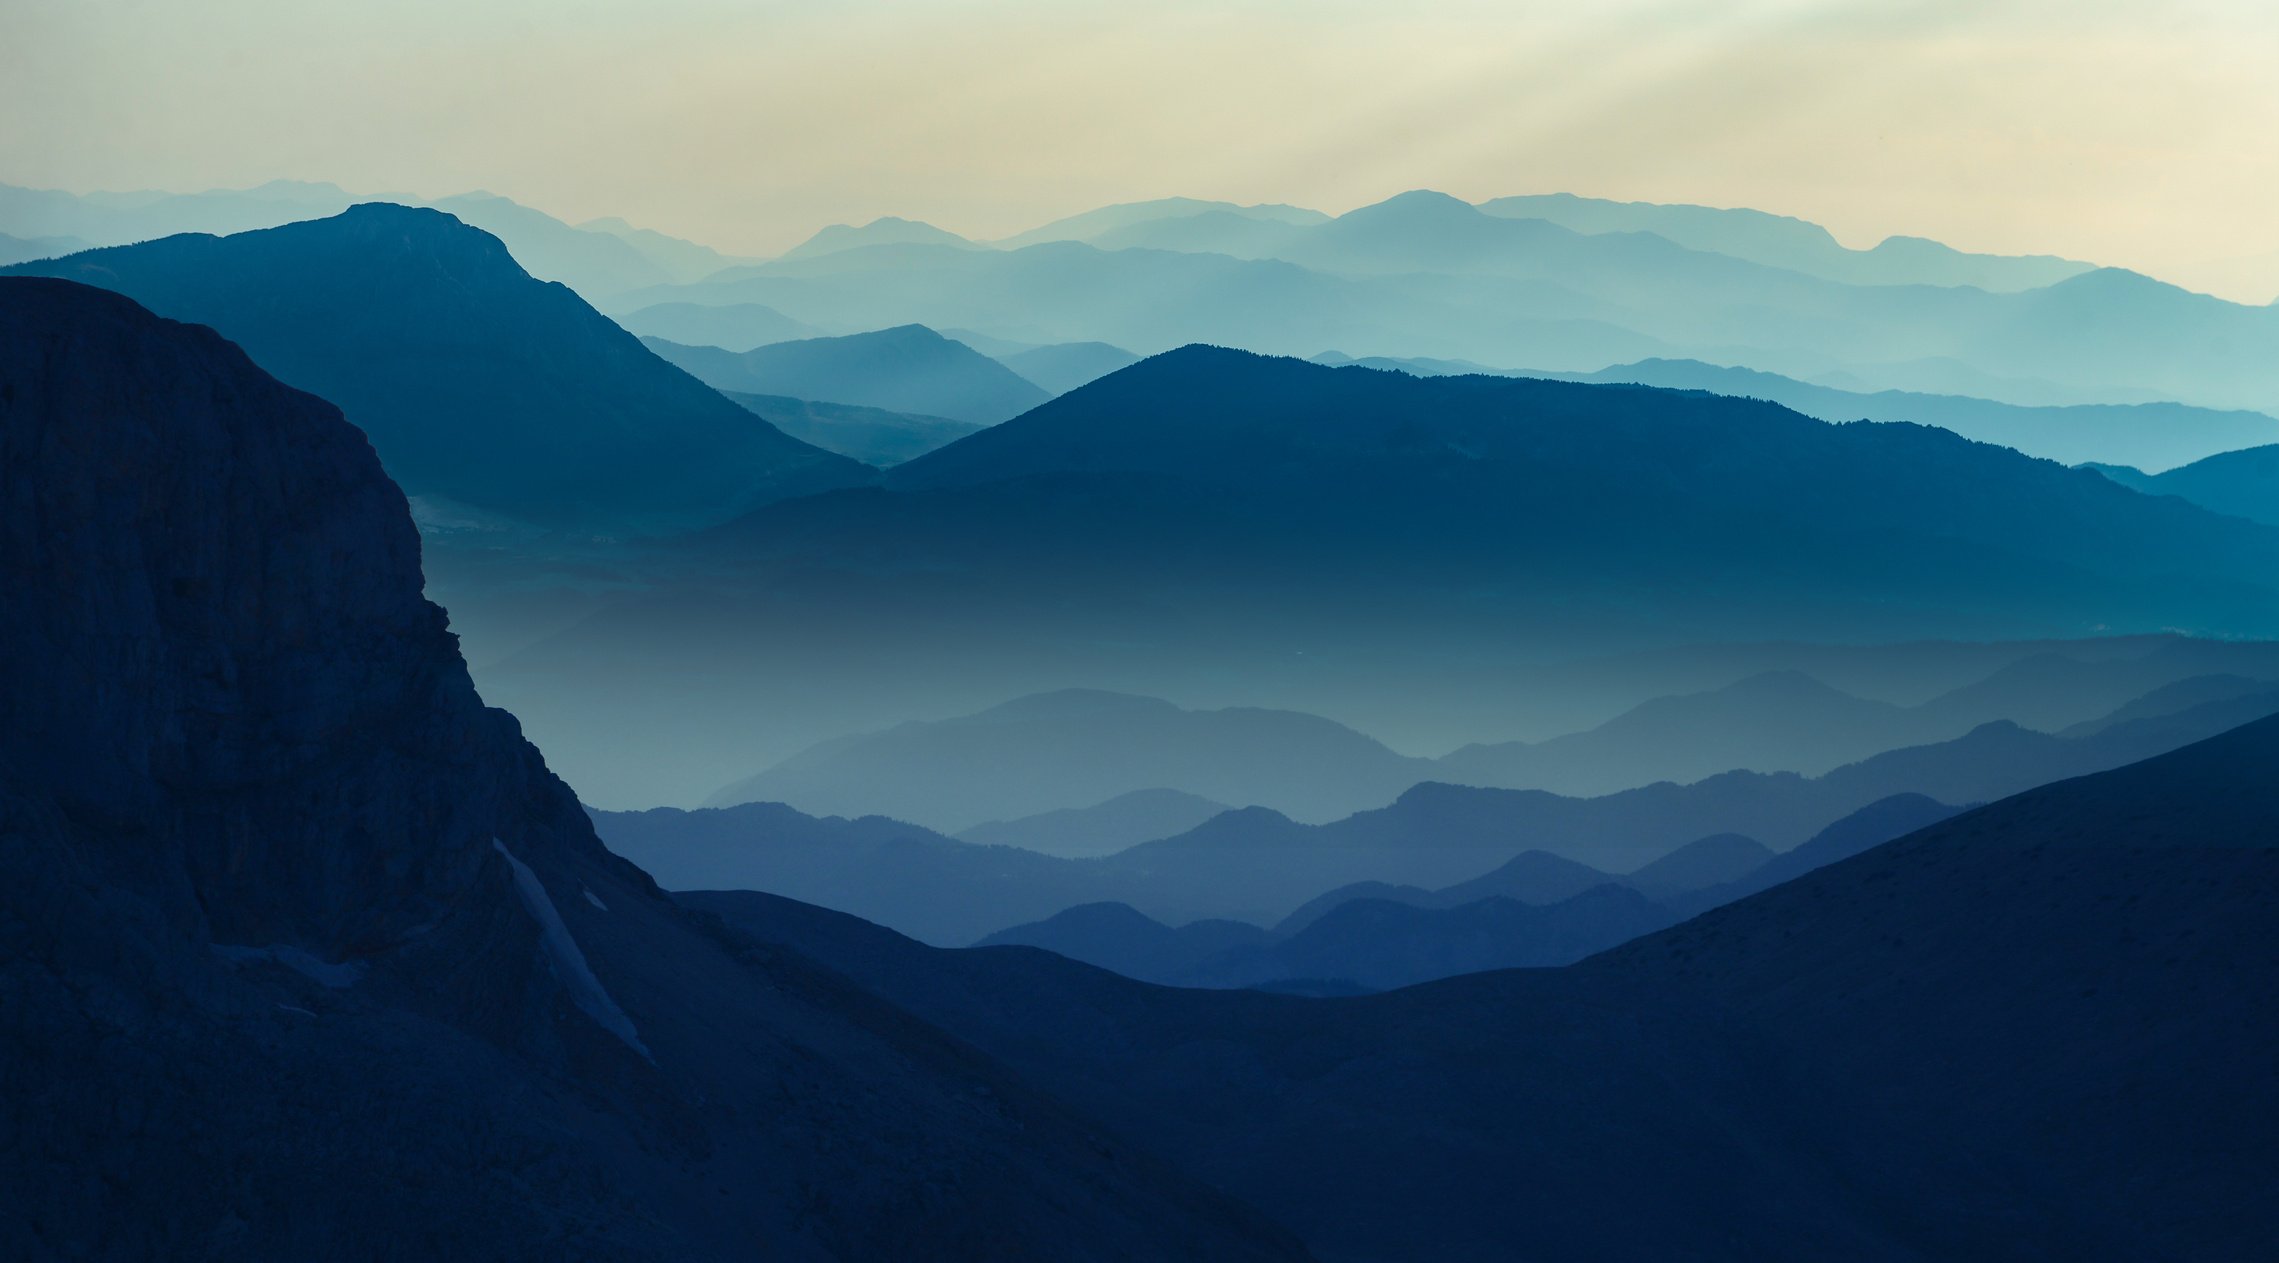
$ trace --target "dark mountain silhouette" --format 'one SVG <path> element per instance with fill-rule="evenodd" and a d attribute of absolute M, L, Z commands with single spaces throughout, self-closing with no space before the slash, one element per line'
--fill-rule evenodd
<path fill-rule="evenodd" d="M 1348 1257 L 1842 1258 L 2259 1258 L 2279 1211 L 2257 1191 L 2278 1160 L 2279 1104 L 2254 1060 L 2279 1032 L 2264 995 L 2279 972 L 2266 912 L 2279 887 L 2270 840 L 2279 836 L 2278 718 L 2131 767 L 2049 787 L 1969 813 L 1569 969 L 1486 973 L 1382 996 L 1332 1001 L 1147 987 L 1036 951 L 933 951 L 859 921 L 750 892 L 682 897 L 764 941 L 796 944 L 1018 1066 Z M 1655 1215 L 1626 1214 L 1641 1186 L 1655 1189 Z"/>
<path fill-rule="evenodd" d="M 1902 793 L 1874 802 L 1839 820 L 1798 846 L 1773 856 L 1732 880 L 1670 893 L 1665 902 L 1683 917 L 1763 891 L 1956 815 L 1962 810 L 1919 794 Z"/>
<path fill-rule="evenodd" d="M 1561 903 L 1602 886 L 1625 886 L 1684 916 L 1756 892 L 1954 814 L 1957 810 L 1916 794 L 1901 794 L 1870 804 L 1838 820 L 1791 849 L 1776 854 L 1740 834 L 1713 835 L 1685 845 L 1627 874 L 1617 875 L 1545 851 L 1529 850 L 1484 875 L 1436 890 L 1368 882 L 1341 887 L 1309 901 L 1273 928 L 1277 935 L 1292 935 L 1344 904 L 1360 900 L 1386 901 L 1423 909 L 1451 909 L 1486 899 L 1506 899 L 1538 907 Z"/>
<path fill-rule="evenodd" d="M 983 428 L 974 423 L 844 404 L 826 403 L 786 397 L 723 391 L 727 397 L 790 436 L 820 448 L 881 468 L 908 460 Z"/>
<path fill-rule="evenodd" d="M 874 332 L 763 345 L 739 354 L 712 347 L 686 347 L 652 337 L 643 340 L 653 350 L 722 391 L 777 395 L 939 416 L 988 426 L 1018 414 L 1050 398 L 1044 391 L 996 361 L 922 326 L 908 325 Z"/>
<path fill-rule="evenodd" d="M 1178 790 L 1156 788 L 1129 791 L 1089 807 L 1057 809 L 1011 820 L 986 822 L 958 832 L 957 839 L 978 845 L 1012 846 L 1066 858 L 1085 858 L 1110 854 L 1134 845 L 1186 832 L 1228 809 L 1226 804 Z"/>
<path fill-rule="evenodd" d="M 791 439 L 654 356 L 564 288 L 532 280 L 495 238 L 436 211 L 369 203 L 329 219 L 221 238 L 185 235 L 17 267 L 15 273 L 63 276 L 122 292 L 163 315 L 213 326 L 282 380 L 336 402 L 371 439 L 392 475 L 413 497 L 433 497 L 544 524 L 608 531 L 710 522 L 775 498 L 861 483 L 873 476 L 859 464 Z"/>
<path fill-rule="evenodd" d="M 1339 980 L 1370 990 L 1386 990 L 1484 970 L 1565 965 L 1674 923 L 1674 914 L 1633 889 L 1608 883 L 1550 905 L 1533 905 L 1495 896 L 1443 908 L 1425 908 L 1391 900 L 1359 899 L 1340 904 L 1285 939 L 1227 950 L 1193 968 L 1186 977 L 1220 987 L 1258 986 L 1282 979 Z"/>
<path fill-rule="evenodd" d="M 1135 363 L 1141 357 L 1105 343 L 1083 342 L 1040 346 L 995 356 L 1006 366 L 1052 395 L 1062 394 Z"/>
<path fill-rule="evenodd" d="M 616 317 L 619 325 L 644 338 L 655 338 L 692 347 L 713 347 L 739 352 L 770 344 L 812 338 L 823 332 L 762 305 L 749 303 L 708 306 L 684 302 L 654 304 Z"/>
<path fill-rule="evenodd" d="M 2215 512 L 2269 524 L 2279 524 L 2279 443 L 2216 454 L 2159 474 L 2145 474 L 2141 469 L 2098 465 L 2094 467 L 2114 480 L 2148 494 L 2178 497 Z"/>
<path fill-rule="evenodd" d="M 438 609 L 422 598 L 418 534 L 366 440 L 327 403 L 279 384 L 211 330 L 163 321 L 116 294 L 52 279 L 0 278 L 0 562 L 12 584 L 0 620 L 0 1035 L 9 1204 L 0 1251 L 12 1257 L 527 1257 L 534 1251 L 597 1258 L 1301 1257 L 1300 1249 L 1251 1213 L 1041 1097 L 1000 1066 L 792 953 L 740 944 L 601 848 L 576 803 L 505 713 L 482 706 Z"/>
<path fill-rule="evenodd" d="M 1167 788 L 1217 801 L 1264 805 L 1312 820 L 1327 820 L 1389 799 L 1431 772 L 1430 762 L 1401 756 L 1359 733 L 1317 716 L 1250 708 L 1193 712 L 1156 699 L 1091 690 L 1071 690 L 1018 699 L 973 715 L 836 739 L 719 791 L 710 805 L 779 801 L 814 814 L 858 816 L 873 813 L 947 830 L 1097 804 L 1136 789 Z"/>
<path fill-rule="evenodd" d="M 597 220 L 575 226 L 492 193 L 474 192 L 429 201 L 397 195 L 358 197 L 332 184 L 279 180 L 255 188 L 187 194 L 159 192 L 75 194 L 0 186 L 0 230 L 25 235 L 63 235 L 80 240 L 61 254 L 188 233 L 235 234 L 337 215 L 359 202 L 386 201 L 434 207 L 502 239 L 522 265 L 542 279 L 560 281 L 598 305 L 627 290 L 694 281 L 741 261 L 655 231 L 637 229 L 621 220 Z"/>
<path fill-rule="evenodd" d="M 887 215 L 860 226 L 838 224 L 827 226 L 780 257 L 788 260 L 810 258 L 869 247 L 921 244 L 970 249 L 986 248 L 959 235 L 922 222 Z"/>
<path fill-rule="evenodd" d="M 1965 285 L 1992 291 L 2016 291 L 2048 285 L 2089 270 L 2094 265 L 2050 256 L 2002 256 L 1964 253 L 1922 238 L 1893 236 L 1868 251 L 1844 248 L 1819 224 L 1755 210 L 1604 200 L 1559 193 L 1498 198 L 1478 204 L 1482 213 L 1507 218 L 1545 220 L 1585 234 L 1646 232 L 1685 246 L 1846 283 L 1877 285 Z"/>
<path fill-rule="evenodd" d="M 1173 929 L 1118 903 L 1083 905 L 1037 923 L 1013 927 L 977 941 L 978 948 L 1017 946 L 1038 948 L 1141 981 L 1183 987 L 1330 990 L 1343 994 L 1390 989 L 1488 969 L 1565 965 L 1674 923 L 1675 914 L 1626 886 L 1606 883 L 1541 907 L 1495 896 L 1442 906 L 1364 897 L 1343 900 L 1294 930 L 1270 932 L 1238 921 L 1198 921 Z"/>
<path fill-rule="evenodd" d="M 1178 985 L 1221 985 L 1215 982 L 1185 981 L 1219 957 L 1248 948 L 1264 948 L 1269 932 L 1245 923 L 1225 920 L 1192 922 L 1175 929 L 1155 921 L 1121 903 L 1097 903 L 1070 908 L 1040 922 L 1014 927 L 983 938 L 975 946 L 1032 946 L 1134 978 Z"/>
<path fill-rule="evenodd" d="M 1774 852 L 1752 838 L 1731 832 L 1698 839 L 1621 877 L 1620 884 L 1656 901 L 1742 878 L 1776 857 Z"/>
<path fill-rule="evenodd" d="M 1933 425 L 1978 441 L 1994 443 L 2065 464 L 2109 462 L 2165 469 L 2245 446 L 2279 439 L 2279 420 L 2262 412 L 2208 409 L 2173 403 L 2085 404 L 2034 407 L 1960 396 L 1890 390 L 1868 393 L 1840 390 L 1773 374 L 1688 361 L 1648 360 L 1572 376 L 1577 380 L 1704 390 L 1727 395 L 1764 399 L 1829 422 L 1868 420 Z"/>
<path fill-rule="evenodd" d="M 609 846 L 675 889 L 760 889 L 850 912 L 936 944 L 956 945 L 1084 903 L 1119 902 L 1168 925 L 1220 918 L 1283 928 L 1309 900 L 1360 882 L 1380 885 L 1342 893 L 1407 901 L 1412 891 L 1457 887 L 1464 902 L 1493 895 L 1548 902 L 1580 892 L 1550 884 L 1531 886 L 1541 862 L 1495 871 L 1526 851 L 1544 851 L 1607 875 L 1631 872 L 1713 834 L 1739 834 L 1784 852 L 1870 804 L 1906 793 L 1955 804 L 1991 801 L 2041 784 L 2121 766 L 2279 711 L 2279 689 L 2117 724 L 2081 738 L 2062 738 L 1997 722 L 1950 742 L 1892 751 L 1815 778 L 1734 771 L 1684 786 L 1665 782 L 1595 798 L 1424 783 L 1385 806 L 1312 826 L 1257 806 L 1224 813 L 1185 833 L 1092 860 L 1067 860 L 1009 847 L 977 847 L 889 819 L 817 820 L 779 804 L 757 803 L 722 810 L 597 813 L 597 827 Z M 1599 882 L 1567 870 L 1549 875 L 1590 886 Z"/>

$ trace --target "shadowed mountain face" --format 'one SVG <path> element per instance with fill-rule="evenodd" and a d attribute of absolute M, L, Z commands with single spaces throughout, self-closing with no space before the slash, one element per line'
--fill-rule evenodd
<path fill-rule="evenodd" d="M 562 286 L 531 280 L 495 238 L 435 211 L 367 203 L 335 217 L 227 237 L 182 236 L 97 251 L 13 269 L 83 281 L 126 294 L 163 315 L 213 326 L 282 380 L 336 402 L 371 439 L 392 476 L 415 498 L 435 498 L 541 524 L 604 532 L 704 524 L 778 498 L 863 483 L 872 475 L 859 464 L 788 437 L 656 357 Z"/>
<path fill-rule="evenodd" d="M 2042 789 L 1934 826 L 1572 968 L 1489 973 L 1357 1000 L 1319 1000 L 1147 987 L 1035 951 L 933 951 L 861 922 L 751 892 L 683 896 L 765 941 L 796 944 L 1016 1064 L 1295 1226 L 1329 1256 L 1358 1260 L 1539 1257 L 1612 1259 L 2260 1258 L 2279 1217 L 2261 1186 L 2279 1158 L 2279 1095 L 2256 1067 L 2279 1030 L 2266 994 L 2279 972 L 2267 911 L 2278 894 L 2279 720 L 2267 720 L 2146 763 Z M 1652 1189 L 1655 1214 L 1634 1213 L 1640 1188 Z"/>
<path fill-rule="evenodd" d="M 0 1253 L 12 1257 L 730 1258 L 1299 1257 L 1279 1231 L 1035 1095 L 995 1064 L 792 954 L 734 943 L 602 850 L 576 803 L 505 713 L 484 708 L 421 581 L 412 519 L 363 437 L 326 403 L 278 384 L 210 330 L 159 320 L 121 296 L 56 280 L 5 278 L 0 289 L 0 566 L 11 578 L 0 629 L 0 1045 L 11 1050 L 0 1102 L 11 1213 L 0 1221 Z"/>
<path fill-rule="evenodd" d="M 2186 551 L 2154 545 L 2182 534 L 2208 541 L 2213 585 L 2241 593 L 2260 584 L 2249 566 L 2279 539 L 2113 494 L 2087 476 L 1913 426 L 1828 426 L 1767 405 L 1714 397 L 1476 378 L 1418 380 L 1196 347 L 1156 358 L 897 470 L 896 489 L 978 493 L 1048 476 L 1176 478 L 1203 495 L 1241 490 L 1254 536 L 1270 522 L 1284 533 L 1257 540 L 1252 549 L 1307 540 L 1320 564 L 1351 566 L 1387 549 L 1416 560 L 1430 540 L 1429 574 L 1467 559 L 1505 583 L 1526 572 L 1534 591 L 1608 573 L 1718 574 L 1729 596 L 1747 592 L 1779 605 L 1838 604 L 1874 579 L 1887 632 L 1897 606 L 1928 598 L 1927 583 L 1982 606 L 2010 582 L 2063 606 L 2080 598 L 2051 589 L 2050 568 L 2104 575 L 2140 591 Z M 1511 539 L 1559 539 L 1558 554 L 1512 554 Z M 2187 606 L 2207 599 L 2207 588 L 2138 597 Z M 1811 575 L 1811 595 L 1772 589 Z M 2121 523 L 2139 524 L 2151 537 L 2135 544 Z"/>
<path fill-rule="evenodd" d="M 1304 819 L 1327 820 L 1387 801 L 1432 772 L 1430 762 L 1400 756 L 1360 733 L 1312 715 L 1253 709 L 1190 711 L 1159 700 L 1087 689 L 1022 698 L 970 716 L 834 740 L 719 791 L 708 806 L 779 801 L 813 814 L 856 816 L 878 814 L 950 831 L 1052 811 L 1088 807 L 1139 788 L 1166 787 L 1218 801 L 1263 805 Z"/>
<path fill-rule="evenodd" d="M 2117 481 L 2147 494 L 2178 497 L 2214 512 L 2279 526 L 2279 443 L 2218 454 L 2163 473 L 2149 475 L 2137 469 L 2099 466 L 2100 471 Z"/>
<path fill-rule="evenodd" d="M 653 350 L 722 391 L 777 395 L 951 418 L 985 426 L 1002 421 L 1047 400 L 1046 392 L 997 361 L 921 326 L 911 325 L 868 333 L 769 344 L 735 355 L 713 347 L 685 347 L 654 338 L 644 340 Z"/>

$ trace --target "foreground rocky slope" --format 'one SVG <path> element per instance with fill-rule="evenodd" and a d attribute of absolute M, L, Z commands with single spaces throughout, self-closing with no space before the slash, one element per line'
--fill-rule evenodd
<path fill-rule="evenodd" d="M 0 1081 L 0 1255 L 15 1258 L 1294 1258 L 1303 1252 L 1278 1230 L 1042 1099 L 997 1065 L 791 953 L 750 948 L 668 902 L 642 873 L 601 849 L 577 804 L 506 714 L 480 704 L 440 611 L 420 597 L 418 537 L 369 445 L 329 404 L 279 385 L 213 332 L 158 319 L 122 297 L 57 280 L 0 279 L 0 749 Z"/>

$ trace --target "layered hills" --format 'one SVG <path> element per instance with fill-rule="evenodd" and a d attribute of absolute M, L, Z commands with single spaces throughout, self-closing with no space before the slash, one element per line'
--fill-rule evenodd
<path fill-rule="evenodd" d="M 1300 1246 L 1256 1215 L 1037 1094 L 1001 1066 L 788 951 L 755 949 L 669 902 L 644 874 L 603 851 L 576 802 L 507 715 L 479 701 L 438 608 L 424 600 L 413 520 L 363 436 L 327 403 L 278 383 L 211 330 L 160 320 L 122 296 L 59 280 L 0 278 L 0 558 L 14 585 L 0 612 L 0 842 L 0 1043 L 12 1051 L 0 1092 L 11 1213 L 0 1221 L 0 1251 L 15 1257 L 723 1258 L 1303 1257 Z"/>
<path fill-rule="evenodd" d="M 493 237 L 437 211 L 366 203 L 335 216 L 225 237 L 183 235 L 19 266 L 14 273 L 67 277 L 121 292 L 165 316 L 210 325 L 236 342 L 279 379 L 337 403 L 372 440 L 391 476 L 416 499 L 430 498 L 552 527 L 612 533 L 701 525 L 785 497 L 867 482 L 868 468 L 785 435 L 657 357 L 566 288 L 532 279 Z"/>

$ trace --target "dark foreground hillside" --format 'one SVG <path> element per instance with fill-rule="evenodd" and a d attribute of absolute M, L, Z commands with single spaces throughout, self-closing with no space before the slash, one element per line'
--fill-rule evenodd
<path fill-rule="evenodd" d="M 481 706 L 438 609 L 421 598 L 418 544 L 405 503 L 362 436 L 325 402 L 280 386 L 210 330 L 163 321 L 119 296 L 57 280 L 0 281 L 0 676 L 0 1257 L 28 1259 L 1293 1259 L 1304 1253 L 1282 1230 L 1042 1097 L 996 1063 L 793 954 L 744 947 L 602 849 L 576 802 L 505 713 Z"/>

